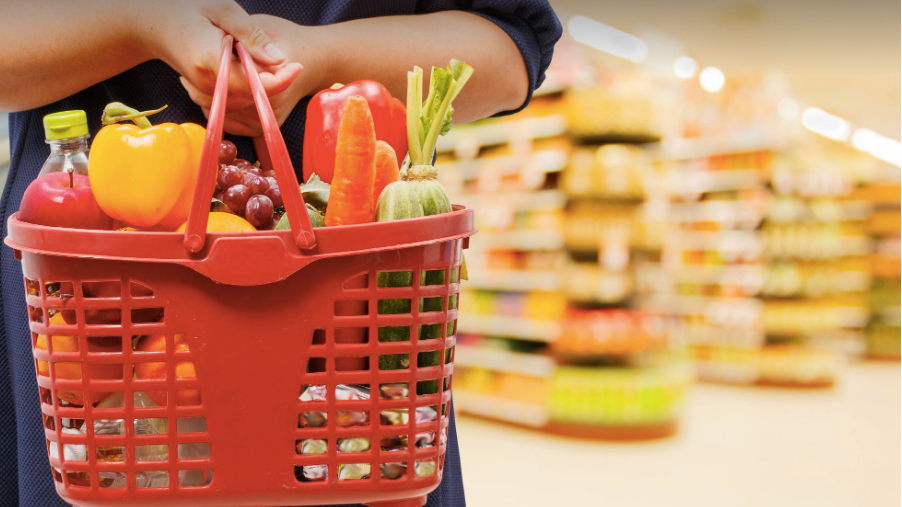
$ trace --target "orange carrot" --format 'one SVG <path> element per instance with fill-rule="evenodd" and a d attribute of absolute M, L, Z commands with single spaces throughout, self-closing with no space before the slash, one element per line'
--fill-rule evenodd
<path fill-rule="evenodd" d="M 374 221 L 374 208 L 373 191 L 375 180 L 375 163 L 376 141 L 373 119 L 366 99 L 358 95 L 347 97 L 344 104 L 337 137 L 335 165 L 325 220 L 325 226 L 336 226 L 369 223 Z"/>
<path fill-rule="evenodd" d="M 389 184 L 400 180 L 400 175 L 395 151 L 387 142 L 380 140 L 376 142 L 375 167 L 376 175 L 373 196 L 374 203 L 378 203 L 378 199 L 381 194 L 383 189 Z"/>

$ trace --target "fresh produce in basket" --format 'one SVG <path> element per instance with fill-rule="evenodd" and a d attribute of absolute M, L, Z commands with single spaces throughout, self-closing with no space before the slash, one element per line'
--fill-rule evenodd
<path fill-rule="evenodd" d="M 253 232 L 258 230 L 246 220 L 234 214 L 223 212 L 210 212 L 206 230 L 209 232 Z M 187 226 L 187 222 L 179 227 L 176 232 L 185 232 Z"/>
<path fill-rule="evenodd" d="M 85 323 L 91 325 L 115 325 L 121 322 L 121 310 L 115 309 L 84 309 Z M 120 298 L 121 288 L 118 283 L 100 283 L 96 284 L 84 283 L 82 287 L 83 296 L 87 298 Z M 140 322 L 156 322 L 162 315 L 163 311 L 159 308 L 133 309 L 132 320 Z M 47 294 L 64 299 L 74 298 L 74 289 L 71 283 L 47 284 Z M 139 284 L 131 284 L 130 290 L 133 297 L 148 297 L 154 295 L 152 290 Z M 67 324 L 73 325 L 77 324 L 76 311 L 63 309 L 60 313 Z"/>
<path fill-rule="evenodd" d="M 326 226 L 352 225 L 373 222 L 374 213 L 373 190 L 375 182 L 375 159 L 376 141 L 373 120 L 366 99 L 360 96 L 350 96 L 345 102 L 336 142 L 335 167 L 325 219 Z"/>
<path fill-rule="evenodd" d="M 139 228 L 159 227 L 171 230 L 186 221 L 196 181 L 205 130 L 199 125 L 166 123 L 154 126 L 145 117 L 162 110 L 139 112 L 120 103 L 111 103 L 104 109 L 103 122 L 106 126 L 100 130 L 92 143 L 89 176 L 92 190 L 99 206 L 108 216 Z M 133 121 L 134 125 L 116 124 L 127 120 Z"/>
<path fill-rule="evenodd" d="M 305 172 L 318 174 L 326 184 L 334 181 L 334 168 L 336 164 L 336 145 L 339 128 L 346 100 L 351 96 L 359 96 L 366 99 L 374 122 L 376 139 L 387 142 L 397 154 L 407 153 L 407 141 L 405 108 L 401 101 L 392 97 L 389 91 L 380 83 L 370 80 L 359 80 L 343 86 L 337 84 L 330 89 L 320 91 L 311 100 L 307 109 L 303 152 L 303 165 Z"/>
<path fill-rule="evenodd" d="M 397 157 L 395 150 L 387 143 L 383 141 L 376 141 L 375 164 L 375 180 L 373 192 L 373 202 L 376 203 L 384 188 L 389 184 L 400 180 L 400 175 Z"/>
<path fill-rule="evenodd" d="M 430 79 L 430 91 L 426 101 L 422 102 L 422 68 L 416 67 L 408 75 L 407 121 L 408 144 L 410 165 L 403 180 L 387 185 L 377 201 L 377 222 L 417 217 L 409 211 L 417 207 L 409 191 L 412 187 L 425 216 L 449 212 L 451 208 L 449 199 L 443 186 L 435 179 L 437 175 L 432 159 L 438 137 L 450 131 L 452 110 L 451 104 L 473 73 L 471 66 L 453 59 L 447 69 L 433 67 Z"/>
<path fill-rule="evenodd" d="M 134 367 L 136 379 L 153 379 L 157 380 L 166 378 L 167 364 L 162 362 L 137 362 Z M 135 347 L 136 352 L 162 352 L 166 350 L 166 335 L 150 335 L 139 338 Z M 199 405 L 201 400 L 199 391 L 183 389 L 176 391 L 176 404 L 180 406 L 190 406 Z M 179 379 L 186 379 L 197 378 L 193 361 L 181 361 L 176 363 L 175 376 Z M 160 390 L 150 390 L 146 393 L 157 405 L 165 406 L 167 401 L 167 392 Z M 175 351 L 189 351 L 187 340 L 184 335 L 174 335 Z"/>
<path fill-rule="evenodd" d="M 305 184 L 300 185 L 300 189 L 305 202 L 317 209 L 320 213 L 324 214 L 327 208 L 330 192 L 330 185 L 322 181 L 315 172 L 313 173 Z"/>
<path fill-rule="evenodd" d="M 316 228 L 325 226 L 323 214 L 317 209 L 309 203 L 307 203 L 306 208 L 312 227 Z M 287 214 L 283 214 L 276 225 L 275 230 L 290 230 L 290 225 Z"/>
<path fill-rule="evenodd" d="M 280 208 L 283 204 L 280 190 L 274 177 L 265 177 L 261 175 L 258 167 L 245 165 L 241 166 L 227 165 L 222 167 L 217 178 L 217 185 L 221 190 L 215 195 L 211 210 L 233 213 L 243 217 L 257 229 L 271 229 L 274 223 L 276 208 Z"/>
<path fill-rule="evenodd" d="M 18 219 L 25 222 L 48 226 L 87 229 L 107 230 L 112 228 L 113 220 L 99 207 L 91 190 L 89 177 L 64 171 L 51 173 L 40 176 L 30 183 L 23 195 L 19 210 Z"/>
<path fill-rule="evenodd" d="M 97 363 L 91 367 L 91 378 L 97 380 L 110 380 L 121 379 L 123 374 L 121 365 L 113 364 Z M 82 364 L 77 362 L 59 362 L 53 364 L 55 376 L 59 379 L 82 380 Z M 78 337 L 71 336 L 51 335 L 50 340 L 54 352 L 78 352 Z M 84 395 L 80 392 L 58 391 L 57 395 L 61 401 L 80 406 L 84 406 Z M 50 377 L 51 364 L 42 360 L 37 360 L 37 371 L 40 376 Z M 48 336 L 43 334 L 36 337 L 35 349 L 48 350 Z M 64 325 L 68 324 L 59 312 L 50 317 L 49 321 L 50 325 Z M 111 346 L 107 352 L 114 352 L 120 349 Z M 104 397 L 110 393 L 100 393 L 99 396 Z"/>
<path fill-rule="evenodd" d="M 426 101 L 422 102 L 422 69 L 417 66 L 408 75 L 407 127 L 410 165 L 404 178 L 386 185 L 378 198 L 375 217 L 377 222 L 406 219 L 451 212 L 450 201 L 444 188 L 436 179 L 437 172 L 431 162 L 437 139 L 449 131 L 451 126 L 452 102 L 472 74 L 473 68 L 462 62 L 453 59 L 447 69 L 433 67 L 430 79 L 430 91 Z M 410 287 L 412 274 L 408 272 L 390 272 L 377 274 L 377 287 Z M 379 314 L 410 313 L 409 300 L 379 300 L 377 309 Z M 380 342 L 410 341 L 408 328 L 383 327 L 378 330 Z M 421 285 L 445 285 L 444 270 L 422 272 Z M 441 350 L 418 355 L 418 368 L 441 365 Z M 437 339 L 441 337 L 441 324 L 419 326 L 419 340 Z M 420 312 L 442 311 L 443 298 L 420 301 Z M 418 382 L 417 393 L 421 395 L 438 393 L 438 381 Z M 380 360 L 380 369 L 397 369 L 406 367 L 393 356 L 382 356 Z"/>

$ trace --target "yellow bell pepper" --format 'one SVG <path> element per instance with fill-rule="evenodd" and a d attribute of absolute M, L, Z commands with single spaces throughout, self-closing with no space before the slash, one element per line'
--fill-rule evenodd
<path fill-rule="evenodd" d="M 104 112 L 104 126 L 92 142 L 89 164 L 89 178 L 92 191 L 99 206 L 109 216 L 135 227 L 146 228 L 157 226 L 173 230 L 186 220 L 194 189 L 205 130 L 199 125 L 166 123 L 154 126 L 144 117 L 157 111 L 139 112 L 117 102 L 107 106 Z M 114 124 L 124 120 L 132 120 L 136 125 Z"/>
<path fill-rule="evenodd" d="M 190 123 L 179 124 L 188 136 L 190 148 L 189 152 L 190 164 L 188 174 L 188 179 L 171 211 L 159 224 L 163 228 L 170 230 L 175 230 L 187 221 L 196 185 L 202 151 L 206 134 L 205 128 L 199 125 Z"/>

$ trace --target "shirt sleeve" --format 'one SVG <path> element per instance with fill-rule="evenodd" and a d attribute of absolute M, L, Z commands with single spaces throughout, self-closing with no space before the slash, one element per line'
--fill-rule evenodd
<path fill-rule="evenodd" d="M 472 13 L 493 22 L 508 34 L 518 48 L 524 60 L 529 82 L 528 94 L 525 102 L 516 109 L 499 113 L 495 116 L 509 115 L 519 111 L 527 106 L 535 90 L 541 85 L 545 78 L 545 71 L 551 62 L 554 46 L 562 34 L 562 26 L 547 0 L 430 0 L 418 2 L 417 13 L 424 13 L 448 10 L 461 10 Z"/>

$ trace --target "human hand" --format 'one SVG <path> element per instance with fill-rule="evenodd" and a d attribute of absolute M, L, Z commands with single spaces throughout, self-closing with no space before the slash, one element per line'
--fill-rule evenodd
<path fill-rule="evenodd" d="M 140 21 L 138 30 L 142 41 L 151 57 L 163 60 L 181 74 L 181 81 L 193 100 L 207 112 L 211 102 L 220 60 L 222 41 L 227 33 L 245 45 L 259 67 L 262 84 L 268 95 L 276 95 L 285 91 L 302 70 L 300 64 L 286 61 L 285 56 L 258 20 L 249 16 L 234 0 L 203 0 L 187 2 L 183 0 L 157 0 L 141 4 L 135 18 Z M 254 105 L 246 77 L 237 59 L 233 57 L 229 86 L 228 109 L 241 110 Z M 226 130 L 232 132 L 226 123 Z"/>
<path fill-rule="evenodd" d="M 260 14 L 251 16 L 254 23 L 264 31 L 286 56 L 286 61 L 303 63 L 303 73 L 298 77 L 296 73 L 284 71 L 292 63 L 280 68 L 258 64 L 257 68 L 280 126 L 302 98 L 332 84 L 326 82 L 328 71 L 328 31 L 323 27 L 302 26 L 278 17 Z M 263 134 L 257 110 L 249 93 L 245 93 L 246 79 L 243 68 L 238 61 L 233 61 L 232 74 L 242 78 L 244 88 L 232 89 L 233 79 L 230 83 L 229 99 L 227 103 L 224 129 L 231 134 L 254 137 Z M 207 116 L 212 102 L 212 93 L 203 91 L 189 82 L 182 81 L 193 101 L 201 106 Z M 293 74 L 297 78 L 290 81 L 281 78 Z M 316 40 L 316 48 L 311 44 Z"/>

